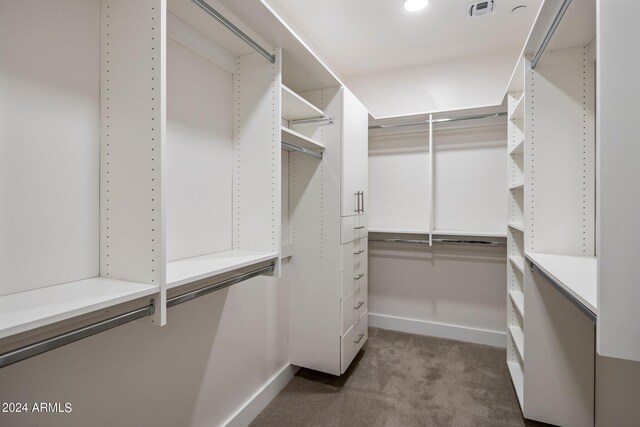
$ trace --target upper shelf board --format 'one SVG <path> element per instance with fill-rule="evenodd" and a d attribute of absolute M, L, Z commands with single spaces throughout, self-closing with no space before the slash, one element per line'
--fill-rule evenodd
<path fill-rule="evenodd" d="M 282 117 L 289 121 L 324 117 L 324 112 L 310 103 L 295 92 L 282 84 Z"/>
<path fill-rule="evenodd" d="M 290 129 L 283 126 L 281 129 L 281 137 L 282 141 L 313 151 L 318 152 L 323 152 L 325 148 L 322 144 L 293 130 Z"/>

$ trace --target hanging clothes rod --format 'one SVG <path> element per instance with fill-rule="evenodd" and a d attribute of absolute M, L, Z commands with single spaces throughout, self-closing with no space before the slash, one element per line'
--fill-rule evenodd
<path fill-rule="evenodd" d="M 498 113 L 495 113 L 483 115 L 477 115 L 454 118 L 449 118 L 433 119 L 432 123 L 436 124 L 479 119 L 491 118 L 495 118 L 508 115 L 506 112 L 502 112 Z M 423 121 L 410 122 L 393 124 L 381 125 L 377 125 L 369 126 L 369 129 L 383 129 L 405 127 L 409 126 L 422 125 L 427 125 L 431 123 L 428 119 Z"/>
<path fill-rule="evenodd" d="M 287 150 L 292 151 L 297 151 L 317 158 L 322 159 L 323 157 L 323 153 L 319 153 L 291 143 L 283 141 L 281 141 L 282 147 Z"/>
<path fill-rule="evenodd" d="M 506 246 L 506 242 L 499 241 L 481 240 L 453 239 L 442 239 L 436 238 L 431 240 L 431 243 L 451 244 L 458 245 L 494 246 Z M 430 245 L 430 240 L 424 239 L 413 239 L 391 238 L 385 238 L 369 237 L 368 241 L 385 242 L 419 244 Z"/>
<path fill-rule="evenodd" d="M 167 300 L 167 309 L 183 303 L 203 296 L 222 289 L 229 287 L 233 285 L 264 274 L 273 272 L 275 268 L 275 263 L 272 262 L 270 265 L 245 273 L 212 284 L 205 287 L 188 292 L 171 298 Z"/>
<path fill-rule="evenodd" d="M 572 0 L 564 0 L 552 24 L 544 38 L 542 43 L 535 55 L 531 63 L 531 68 L 535 69 L 544 52 L 546 48 L 553 36 L 556 30 L 563 18 Z"/>
<path fill-rule="evenodd" d="M 324 125 L 334 125 L 334 120 L 330 117 L 322 116 L 322 117 L 306 119 L 301 119 L 291 120 L 289 124 L 293 127 L 296 126 L 300 126 L 319 125 L 317 124 Z"/>
<path fill-rule="evenodd" d="M 147 316 L 155 314 L 155 301 L 151 300 L 149 305 L 117 316 L 52 337 L 5 353 L 0 355 L 0 368 L 7 366 L 55 349 L 116 327 Z"/>
<path fill-rule="evenodd" d="M 241 39 L 272 63 L 275 63 L 275 55 L 270 53 L 227 19 L 203 0 L 191 0 L 197 5 Z"/>

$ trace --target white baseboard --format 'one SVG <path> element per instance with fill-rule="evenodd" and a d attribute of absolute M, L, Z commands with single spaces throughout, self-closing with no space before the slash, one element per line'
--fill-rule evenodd
<path fill-rule="evenodd" d="M 293 365 L 287 365 L 280 372 L 276 374 L 224 423 L 225 426 L 232 427 L 244 427 L 249 425 L 260 413 L 277 395 L 289 382 L 293 378 L 300 368 Z"/>
<path fill-rule="evenodd" d="M 414 334 L 455 340 L 504 348 L 506 347 L 506 333 L 438 323 L 420 320 L 403 318 L 372 313 L 369 313 L 368 320 L 368 326 Z"/>

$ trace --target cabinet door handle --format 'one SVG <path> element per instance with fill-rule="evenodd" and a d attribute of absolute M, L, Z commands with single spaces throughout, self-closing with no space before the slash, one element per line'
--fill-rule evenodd
<path fill-rule="evenodd" d="M 359 280 L 363 277 L 364 277 L 365 274 L 364 273 L 360 273 L 357 277 L 354 277 L 354 280 Z"/>
<path fill-rule="evenodd" d="M 360 212 L 360 193 L 359 191 L 353 194 L 356 196 L 356 207 L 355 212 L 358 213 Z"/>
<path fill-rule="evenodd" d="M 365 198 L 364 191 L 361 191 L 361 208 L 360 213 L 364 213 L 365 211 Z"/>
<path fill-rule="evenodd" d="M 358 310 L 364 303 L 364 301 L 360 301 L 357 306 L 352 307 L 354 308 L 354 310 Z"/>
<path fill-rule="evenodd" d="M 354 252 L 354 255 L 358 255 L 363 253 L 364 252 L 366 251 L 363 249 L 362 249 L 356 252 Z"/>
<path fill-rule="evenodd" d="M 354 227 L 355 230 L 363 229 L 366 227 L 364 226 L 357 226 L 359 227 Z"/>
<path fill-rule="evenodd" d="M 363 338 L 365 334 L 363 333 L 361 334 L 360 334 L 357 340 L 354 340 L 354 343 L 359 344 L 360 342 Z"/>

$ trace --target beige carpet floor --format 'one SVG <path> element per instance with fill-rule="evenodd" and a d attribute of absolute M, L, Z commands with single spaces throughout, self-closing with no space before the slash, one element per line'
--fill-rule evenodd
<path fill-rule="evenodd" d="M 534 426 L 542 424 L 524 421 L 509 376 L 504 349 L 370 328 L 369 339 L 344 376 L 337 377 L 302 368 L 292 380 L 252 423 L 253 427 L 270 426 L 382 426 L 389 427 L 422 426 L 492 426 Z"/>

